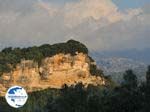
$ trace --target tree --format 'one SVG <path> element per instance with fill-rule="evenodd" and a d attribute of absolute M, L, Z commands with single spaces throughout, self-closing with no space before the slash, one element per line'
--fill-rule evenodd
<path fill-rule="evenodd" d="M 68 40 L 66 44 L 68 45 L 68 49 L 69 51 L 68 52 L 73 55 L 75 55 L 76 52 L 81 52 L 85 54 L 88 54 L 88 50 L 85 45 L 77 41 L 73 40 L 69 40 L 69 42 Z"/>
<path fill-rule="evenodd" d="M 57 98 L 55 102 L 54 101 L 52 105 L 51 101 L 49 104 L 48 102 L 48 112 L 54 112 L 52 111 L 57 112 L 87 112 L 86 109 L 87 109 L 86 107 L 87 97 L 87 93 L 85 89 L 83 84 L 80 83 L 75 86 L 67 87 L 67 85 L 64 86 L 62 90 L 61 88 L 60 96 L 61 97 Z"/>
<path fill-rule="evenodd" d="M 33 60 L 37 62 L 40 62 L 42 60 L 43 56 L 42 52 L 40 51 L 38 47 L 35 46 L 27 49 L 29 50 L 26 52 L 26 59 Z"/>
<path fill-rule="evenodd" d="M 143 104 L 143 112 L 145 112 L 149 111 L 150 99 L 150 66 L 148 66 L 148 69 L 146 73 L 146 83 L 143 83 L 140 88 L 141 92 L 143 95 L 143 102 L 142 100 Z"/>
<path fill-rule="evenodd" d="M 132 70 L 127 70 L 123 76 L 124 81 L 122 82 L 122 86 L 125 87 L 129 89 L 133 89 L 137 87 L 137 78 L 135 74 L 134 74 Z"/>
<path fill-rule="evenodd" d="M 146 84 L 149 85 L 150 85 L 150 66 L 149 64 L 148 69 L 146 73 Z"/>
<path fill-rule="evenodd" d="M 11 52 L 12 51 L 12 47 L 9 47 L 2 50 L 2 52 L 6 54 Z"/>

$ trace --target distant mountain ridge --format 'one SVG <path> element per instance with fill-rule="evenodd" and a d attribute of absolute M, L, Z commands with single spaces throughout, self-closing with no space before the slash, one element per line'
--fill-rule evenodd
<path fill-rule="evenodd" d="M 105 75 L 110 75 L 115 81 L 120 82 L 122 81 L 123 74 L 126 70 L 131 69 L 132 69 L 137 76 L 140 82 L 141 81 L 145 80 L 145 73 L 147 69 L 147 64 L 143 62 L 140 59 L 138 62 L 137 58 L 138 60 L 138 55 L 136 55 L 135 59 L 133 56 L 133 58 L 128 55 L 128 54 L 124 55 L 120 53 L 122 55 L 117 54 L 109 52 L 110 53 L 102 52 L 93 52 L 95 53 L 91 53 L 91 54 L 95 61 L 96 60 L 97 65 L 103 70 Z M 129 57 L 127 58 L 124 57 Z M 125 52 L 123 53 L 125 54 Z M 148 56 L 148 53 L 147 54 Z"/>
<path fill-rule="evenodd" d="M 121 58 L 113 57 L 111 58 L 103 58 L 97 61 L 97 64 L 100 66 L 102 66 L 103 70 L 107 72 L 111 72 L 109 73 L 114 72 L 121 72 L 125 71 L 129 69 L 133 69 L 134 70 L 138 68 L 141 69 L 146 67 L 146 64 L 136 61 L 135 61 L 131 59 L 125 58 L 123 58 L 119 57 Z"/>
<path fill-rule="evenodd" d="M 119 57 L 131 59 L 135 61 L 143 62 L 144 63 L 148 65 L 150 64 L 150 48 L 146 48 L 141 50 L 133 49 L 123 50 L 109 51 L 91 51 L 91 55 L 95 57 L 105 58 L 108 57 Z"/>

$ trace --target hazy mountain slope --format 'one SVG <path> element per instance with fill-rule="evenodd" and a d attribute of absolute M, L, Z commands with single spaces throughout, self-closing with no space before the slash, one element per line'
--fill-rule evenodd
<path fill-rule="evenodd" d="M 120 50 L 116 51 L 118 50 L 114 51 L 95 51 L 97 52 L 93 51 L 92 50 L 91 55 L 95 57 L 104 57 L 102 58 L 111 57 L 120 57 L 132 59 L 136 61 L 142 62 L 146 64 L 150 64 L 150 48 L 146 48 L 146 49 L 139 50 L 135 49 L 124 50 Z"/>
<path fill-rule="evenodd" d="M 145 80 L 145 72 L 147 68 L 147 65 L 145 63 L 138 61 L 128 58 L 119 57 L 118 55 L 118 57 L 108 56 L 107 54 L 103 53 L 94 53 L 93 52 L 92 57 L 95 59 L 98 66 L 103 69 L 104 73 L 107 75 L 111 75 L 114 80 L 118 82 L 121 82 L 123 74 L 126 70 L 131 69 L 136 73 L 139 80 L 142 81 L 140 80 Z"/>

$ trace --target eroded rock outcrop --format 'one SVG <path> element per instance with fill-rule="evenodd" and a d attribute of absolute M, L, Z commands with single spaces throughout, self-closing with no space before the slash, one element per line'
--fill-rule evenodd
<path fill-rule="evenodd" d="M 82 82 L 85 86 L 89 84 L 98 85 L 105 85 L 105 81 L 103 77 L 91 75 L 90 70 L 90 66 L 92 63 L 87 55 L 82 53 L 77 53 L 77 54 L 73 56 L 69 54 L 61 54 L 62 53 L 43 59 L 40 65 L 32 60 L 22 60 L 21 63 L 17 64 L 16 68 L 14 69 L 9 73 L 3 73 L 3 74 L 0 78 L 0 95 L 4 95 L 7 89 L 12 86 L 17 85 L 24 87 L 29 92 L 35 91 L 48 88 L 60 88 L 65 84 L 70 85 L 74 85 L 79 82 Z"/>

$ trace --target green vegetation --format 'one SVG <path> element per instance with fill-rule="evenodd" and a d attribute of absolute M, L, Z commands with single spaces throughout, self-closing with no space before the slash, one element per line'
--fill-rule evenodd
<path fill-rule="evenodd" d="M 147 85 L 150 85 L 150 66 L 148 66 L 148 72 L 147 70 L 146 75 L 147 83 L 146 81 Z"/>
<path fill-rule="evenodd" d="M 100 76 L 104 76 L 103 72 L 100 68 L 99 70 L 96 65 L 91 64 L 90 67 L 90 73 L 93 75 Z"/>
<path fill-rule="evenodd" d="M 42 45 L 38 47 L 36 46 L 25 48 L 14 48 L 14 49 L 10 47 L 8 48 L 3 49 L 0 53 L 0 75 L 5 72 L 10 72 L 14 67 L 15 69 L 16 64 L 21 63 L 19 62 L 23 59 L 28 60 L 34 60 L 34 61 L 39 63 L 40 64 L 42 59 L 53 56 L 59 53 L 63 53 L 66 54 L 70 53 L 72 55 L 76 55 L 76 52 L 81 53 L 88 54 L 88 48 L 87 50 L 86 46 L 79 42 L 74 40 L 70 40 L 65 43 L 60 43 L 52 45 L 46 44 Z M 103 71 L 99 69 L 97 69 L 97 66 L 91 64 L 90 67 L 90 73 L 93 75 L 103 76 Z M 89 57 L 92 63 L 93 62 L 95 61 L 90 57 Z"/>
<path fill-rule="evenodd" d="M 138 84 L 136 75 L 134 74 L 132 70 L 127 70 L 123 76 L 124 80 L 122 83 L 122 85 L 129 89 L 133 89 L 137 87 Z"/>
<path fill-rule="evenodd" d="M 41 46 L 37 47 L 37 46 L 26 48 L 14 48 L 14 49 L 10 47 L 8 48 L 3 49 L 0 53 L 0 75 L 5 72 L 10 72 L 16 65 L 18 63 L 22 60 L 20 59 L 33 60 L 37 62 L 40 63 L 42 59 L 46 57 L 50 57 L 59 53 L 63 53 L 65 54 L 70 53 L 71 55 L 75 55 L 77 51 L 78 52 L 81 52 L 85 54 L 88 54 L 88 48 L 87 50 L 86 46 L 79 42 L 74 40 L 70 40 L 65 43 L 54 44 L 54 45 L 45 44 Z"/>
<path fill-rule="evenodd" d="M 107 87 L 103 86 L 96 86 L 90 85 L 86 88 L 80 83 L 75 86 L 68 87 L 66 84 L 63 88 L 59 90 L 55 89 L 49 89 L 41 91 L 34 92 L 30 94 L 29 93 L 29 97 L 28 101 L 25 106 L 19 109 L 15 109 L 8 106 L 4 98 L 0 98 L 0 111 L 3 112 L 149 112 L 150 106 L 149 108 L 150 102 L 150 87 L 147 81 L 139 85 L 137 85 L 136 76 L 133 72 L 132 70 L 127 70 L 124 75 L 124 80 L 122 84 L 113 88 L 111 86 Z M 149 75 L 149 69 L 148 67 L 147 75 Z M 149 77 L 147 77 L 147 80 L 149 80 Z"/>
<path fill-rule="evenodd" d="M 102 70 L 98 68 L 97 67 L 95 63 L 94 65 L 95 61 L 92 59 L 93 58 L 89 56 L 90 62 L 91 62 L 90 67 L 90 71 L 91 75 L 101 76 L 104 77 L 104 74 Z"/>

